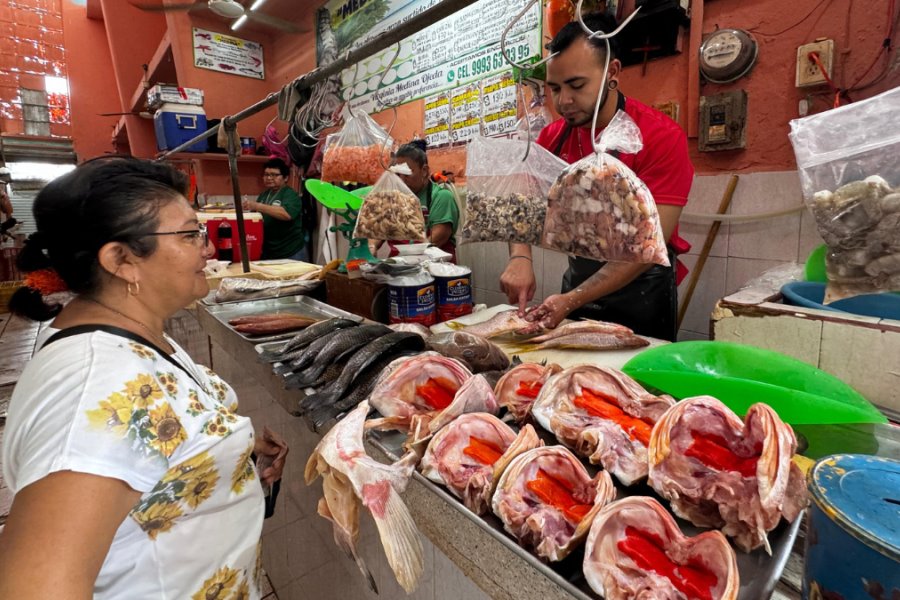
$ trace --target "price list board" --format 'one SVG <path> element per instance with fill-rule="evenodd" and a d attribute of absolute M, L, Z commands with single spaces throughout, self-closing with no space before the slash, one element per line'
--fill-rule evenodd
<path fill-rule="evenodd" d="M 458 87 L 451 91 L 425 98 L 424 129 L 429 147 L 438 147 L 446 145 L 467 142 L 475 135 L 495 136 L 506 135 L 514 131 L 518 120 L 517 86 L 511 70 L 486 78 L 477 83 Z"/>
<path fill-rule="evenodd" d="M 407 38 L 400 43 L 342 72 L 342 92 L 353 108 L 371 112 L 384 106 L 398 104 L 456 89 L 510 69 L 500 50 L 500 36 L 509 21 L 528 4 L 530 0 L 481 0 Z M 438 0 L 369 0 L 352 3 L 342 0 L 331 0 L 325 5 L 331 15 L 331 27 L 339 54 L 357 47 L 393 28 L 437 4 Z M 535 3 L 515 25 L 507 37 L 507 56 L 519 63 L 535 62 L 541 55 L 541 3 Z"/>

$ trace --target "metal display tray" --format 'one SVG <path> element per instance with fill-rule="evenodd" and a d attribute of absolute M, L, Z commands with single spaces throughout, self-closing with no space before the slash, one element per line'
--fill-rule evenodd
<path fill-rule="evenodd" d="M 541 573 L 578 600 L 595 600 L 601 597 L 590 589 L 583 574 L 583 546 L 559 563 L 547 563 L 522 546 L 504 530 L 502 521 L 491 513 L 481 516 L 477 515 L 464 506 L 462 502 L 445 488 L 427 479 L 417 469 L 412 476 Z M 740 579 L 740 588 L 738 600 L 756 600 L 770 598 L 784 569 L 797 537 L 802 520 L 802 515 L 789 524 L 783 520 L 768 536 L 772 551 L 771 557 L 761 548 L 749 554 L 735 549 Z M 406 438 L 406 433 L 369 431 L 367 440 L 393 460 L 397 459 L 403 454 L 402 445 Z M 660 497 L 646 484 L 636 484 L 627 488 L 616 483 L 619 498 L 636 495 L 653 497 L 668 508 L 668 502 Z M 694 536 L 704 530 L 676 517 L 676 521 L 685 535 Z M 541 430 L 540 434 L 547 444 L 557 443 L 552 436 Z M 585 464 L 592 476 L 597 471 L 596 467 Z"/>
<path fill-rule="evenodd" d="M 206 309 L 209 314 L 242 338 L 255 344 L 262 342 L 268 342 L 292 337 L 297 334 L 300 330 L 268 335 L 248 335 L 237 331 L 227 322 L 231 319 L 240 317 L 271 313 L 279 313 L 302 316 L 322 320 L 338 317 L 350 319 L 361 322 L 362 318 L 309 297 L 299 295 L 293 296 L 260 300 L 251 300 L 221 305 L 210 306 Z"/>

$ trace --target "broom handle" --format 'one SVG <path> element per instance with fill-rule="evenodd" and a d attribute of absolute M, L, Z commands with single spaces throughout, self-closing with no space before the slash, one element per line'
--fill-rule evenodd
<path fill-rule="evenodd" d="M 718 220 L 713 222 L 706 237 L 705 242 L 691 276 L 683 301 L 679 310 L 677 322 L 677 329 L 679 331 L 699 279 L 717 235 L 722 222 Z M 732 175 L 725 192 L 722 198 L 718 209 L 717 214 L 725 214 L 729 208 L 739 179 L 738 175 Z"/>

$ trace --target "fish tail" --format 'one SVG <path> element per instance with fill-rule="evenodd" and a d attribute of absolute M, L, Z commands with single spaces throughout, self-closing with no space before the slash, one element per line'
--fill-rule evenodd
<path fill-rule="evenodd" d="M 520 345 L 510 346 L 506 347 L 507 354 L 522 354 L 532 352 L 540 349 L 537 345 L 527 344 L 518 344 Z"/>
<path fill-rule="evenodd" d="M 424 568 L 423 550 L 417 527 L 399 494 L 386 479 L 363 489 L 363 502 L 373 515 L 386 556 L 398 582 L 409 595 L 416 587 Z"/>
<path fill-rule="evenodd" d="M 340 411 L 329 405 L 321 406 L 310 412 L 306 416 L 311 423 L 315 432 L 321 432 L 326 425 L 340 414 Z"/>
<path fill-rule="evenodd" d="M 260 362 L 267 363 L 278 362 L 283 356 L 281 352 L 275 352 L 267 350 L 259 353 L 258 359 Z"/>
<path fill-rule="evenodd" d="M 465 328 L 465 325 L 455 321 L 450 321 L 444 324 L 446 325 L 446 326 L 455 331 L 461 330 Z"/>
<path fill-rule="evenodd" d="M 378 593 L 377 585 L 371 572 L 362 557 L 357 550 L 357 545 L 359 534 L 359 505 L 349 481 L 343 475 L 330 471 L 325 477 L 323 483 L 323 496 L 318 503 L 318 514 L 331 522 L 333 527 L 333 537 L 336 544 L 346 555 L 354 560 L 373 592 Z"/>
<path fill-rule="evenodd" d="M 301 411 L 305 413 L 316 410 L 325 406 L 331 407 L 337 399 L 335 395 L 324 392 L 309 395 L 302 399 L 299 404 Z"/>

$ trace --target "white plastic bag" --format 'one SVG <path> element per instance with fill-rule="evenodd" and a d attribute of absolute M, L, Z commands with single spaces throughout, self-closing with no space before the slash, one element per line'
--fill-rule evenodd
<path fill-rule="evenodd" d="M 467 195 L 465 217 L 460 233 L 460 243 L 498 241 L 536 245 L 540 244 L 547 207 L 547 194 L 552 183 L 566 166 L 565 162 L 533 142 L 526 155 L 527 142 L 520 140 L 477 136 L 468 144 L 466 168 L 468 194 Z"/>
<path fill-rule="evenodd" d="M 367 113 L 360 113 L 349 118 L 340 132 L 328 136 L 322 162 L 321 179 L 328 182 L 337 183 L 346 181 L 370 185 L 377 181 L 391 161 L 390 155 L 393 149 L 393 141 L 384 130 Z"/>
<path fill-rule="evenodd" d="M 427 242 L 424 215 L 418 198 L 394 172 L 389 170 L 383 172 L 382 176 L 367 194 L 359 211 L 353 237 L 375 240 L 386 240 Z"/>
<path fill-rule="evenodd" d="M 852 296 L 900 289 L 900 118 L 900 87 L 872 98 L 791 122 L 791 139 L 798 165 L 804 197 L 816 221 L 820 233 L 828 246 L 826 265 L 828 279 L 825 304 Z"/>
<path fill-rule="evenodd" d="M 648 188 L 626 165 L 607 152 L 616 150 L 630 154 L 640 151 L 643 145 L 640 130 L 631 118 L 619 110 L 601 135 L 595 147 L 596 152 L 569 166 L 557 179 L 551 188 L 542 241 L 543 247 L 595 260 L 637 263 L 654 263 L 669 267 L 668 254 L 656 205 Z"/>

